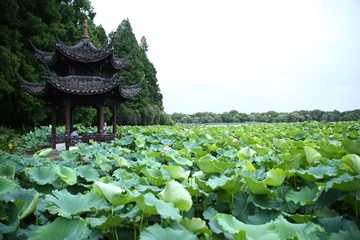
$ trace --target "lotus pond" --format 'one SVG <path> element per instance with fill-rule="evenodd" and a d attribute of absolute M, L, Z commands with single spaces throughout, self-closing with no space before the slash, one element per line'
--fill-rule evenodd
<path fill-rule="evenodd" d="M 360 122 L 340 122 L 336 123 L 314 122 L 296 123 L 258 124 L 234 126 L 179 126 L 121 127 L 122 137 L 109 143 L 78 144 L 78 150 L 61 152 L 56 160 L 50 155 L 52 148 L 36 152 L 32 157 L 0 152 L 0 239 L 137 239 L 146 240 L 179 239 L 183 240 L 202 239 L 266 240 L 273 239 L 359 239 L 360 187 Z"/>

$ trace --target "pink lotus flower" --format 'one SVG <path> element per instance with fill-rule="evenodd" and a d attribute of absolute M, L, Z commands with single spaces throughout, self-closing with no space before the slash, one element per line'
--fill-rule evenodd
<path fill-rule="evenodd" d="M 235 138 L 231 141 L 234 143 L 238 142 L 239 141 Z"/>
<path fill-rule="evenodd" d="M 189 131 L 189 129 L 185 128 L 184 131 Z"/>
<path fill-rule="evenodd" d="M 168 151 L 170 149 L 169 146 L 164 146 L 163 149 L 164 151 Z"/>

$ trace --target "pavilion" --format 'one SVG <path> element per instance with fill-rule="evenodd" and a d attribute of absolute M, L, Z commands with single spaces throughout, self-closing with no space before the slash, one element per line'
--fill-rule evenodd
<path fill-rule="evenodd" d="M 98 133 L 88 137 L 84 136 L 83 142 L 92 139 L 95 141 L 108 141 L 114 139 L 117 135 L 116 129 L 117 121 L 116 110 L 119 104 L 136 96 L 141 89 L 141 82 L 135 85 L 127 86 L 121 84 L 121 71 L 130 64 L 131 60 L 130 56 L 123 58 L 115 58 L 113 52 L 113 47 L 114 39 L 112 39 L 108 46 L 103 49 L 97 49 L 91 42 L 89 38 L 87 21 L 85 19 L 83 32 L 81 41 L 73 46 L 66 46 L 56 34 L 55 52 L 45 52 L 38 49 L 31 43 L 35 51 L 35 56 L 46 66 L 46 82 L 42 83 L 34 83 L 26 81 L 20 76 L 20 83 L 25 91 L 36 97 L 49 103 L 52 108 L 52 123 L 51 144 L 53 148 L 56 148 L 56 122 L 57 108 L 65 108 L 65 124 L 66 128 L 65 137 L 66 150 L 71 144 L 71 139 L 70 134 L 73 128 L 73 111 L 76 106 L 83 105 L 93 106 L 97 109 L 98 123 L 97 121 Z M 104 106 L 109 106 L 113 113 L 113 134 L 103 134 L 104 113 Z"/>

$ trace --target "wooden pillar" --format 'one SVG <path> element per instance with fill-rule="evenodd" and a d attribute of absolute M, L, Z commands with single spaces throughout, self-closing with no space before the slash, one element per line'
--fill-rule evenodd
<path fill-rule="evenodd" d="M 113 134 L 116 135 L 117 131 L 116 129 L 117 125 L 117 106 L 116 99 L 114 99 L 113 108 Z"/>
<path fill-rule="evenodd" d="M 52 130 L 51 128 L 52 135 L 51 133 L 52 137 L 52 141 L 51 145 L 53 149 L 56 149 L 56 126 L 57 128 L 56 123 L 56 107 L 54 104 L 52 107 Z"/>
<path fill-rule="evenodd" d="M 103 104 L 99 104 L 98 107 L 98 132 L 99 134 L 103 134 L 103 130 L 104 116 L 104 106 Z"/>
<path fill-rule="evenodd" d="M 70 101 L 66 101 L 65 108 L 65 119 L 66 135 L 69 136 L 70 136 L 71 132 L 71 108 Z"/>

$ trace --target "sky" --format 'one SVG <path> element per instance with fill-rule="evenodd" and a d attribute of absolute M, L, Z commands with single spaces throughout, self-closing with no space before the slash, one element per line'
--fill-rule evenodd
<path fill-rule="evenodd" d="M 310 110 L 319 109 L 325 111 L 337 110 L 342 111 L 360 109 L 360 1 L 354 0 L 222 0 L 90 0 L 96 14 L 94 23 L 103 26 L 107 34 L 115 30 L 124 19 L 129 19 L 134 33 L 139 42 L 144 35 L 149 46 L 147 54 L 157 71 L 157 79 L 163 98 L 164 109 L 168 114 L 175 113 L 193 114 L 199 112 L 223 113 L 233 110 L 245 113 L 274 111 L 281 112 L 292 112 L 298 110 Z"/>

